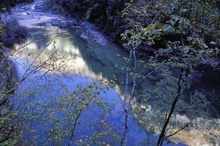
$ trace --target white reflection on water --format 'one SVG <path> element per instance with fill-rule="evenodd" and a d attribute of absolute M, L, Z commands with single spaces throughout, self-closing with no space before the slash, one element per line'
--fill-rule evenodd
<path fill-rule="evenodd" d="M 43 63 L 47 64 L 42 67 L 44 72 L 50 70 L 49 74 L 57 73 L 58 70 L 63 73 L 67 73 L 75 75 L 79 75 L 85 77 L 98 80 L 101 79 L 111 80 L 113 77 L 115 75 L 123 80 L 123 75 L 122 70 L 125 64 L 124 61 L 123 56 L 126 56 L 126 53 L 120 50 L 117 46 L 113 44 L 109 44 L 108 46 L 104 47 L 94 43 L 89 43 L 82 40 L 81 39 L 71 35 L 68 31 L 64 30 L 60 31 L 58 35 L 48 46 L 46 45 L 56 34 L 51 32 L 52 28 L 49 27 L 49 35 L 45 37 L 42 33 L 34 33 L 33 38 L 38 39 L 38 38 L 42 39 L 39 42 L 35 40 L 29 40 L 30 44 L 21 49 L 16 53 L 14 57 L 26 60 L 28 53 L 28 61 L 30 62 L 34 60 L 37 55 L 37 58 L 34 63 L 34 65 L 38 66 Z M 120 54 L 121 57 L 118 57 L 117 54 Z M 22 46 L 16 47 L 18 48 Z"/>

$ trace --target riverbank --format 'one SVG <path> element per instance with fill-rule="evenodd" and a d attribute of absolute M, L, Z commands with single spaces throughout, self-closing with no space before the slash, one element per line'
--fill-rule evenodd
<path fill-rule="evenodd" d="M 47 25 L 56 26 L 59 28 L 68 28 L 68 27 L 74 30 L 75 30 L 76 34 L 86 41 L 91 41 L 89 40 L 95 41 L 103 46 L 106 45 L 109 41 L 110 40 L 96 29 L 99 29 L 92 24 L 86 21 L 78 21 L 73 18 L 64 16 L 68 13 L 63 11 L 59 11 L 59 13 L 55 10 L 51 9 L 53 10 L 49 11 L 44 8 L 49 6 L 45 6 L 46 1 L 44 0 L 39 0 L 27 5 L 28 4 L 20 4 L 13 8 L 11 17 L 17 20 L 21 26 L 23 26 L 31 28 L 35 27 L 36 28 L 41 26 L 39 25 L 45 26 Z"/>

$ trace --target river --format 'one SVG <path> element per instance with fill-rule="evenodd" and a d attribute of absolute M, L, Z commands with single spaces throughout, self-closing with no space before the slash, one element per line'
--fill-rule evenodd
<path fill-rule="evenodd" d="M 25 128 L 22 131 L 26 144 L 47 145 L 65 145 L 72 144 L 85 145 L 85 143 L 96 145 L 120 145 L 120 137 L 123 132 L 124 121 L 123 108 L 123 83 L 125 79 L 125 68 L 126 62 L 124 58 L 128 56 L 127 52 L 122 51 L 120 47 L 111 42 L 96 30 L 95 26 L 86 22 L 80 24 L 62 28 L 52 25 L 52 21 L 58 21 L 56 20 L 67 21 L 65 17 L 45 11 L 42 6 L 43 0 L 37 0 L 32 4 L 19 5 L 12 10 L 12 17 L 18 20 L 19 24 L 27 27 L 30 34 L 29 39 L 23 44 L 17 45 L 13 54 L 12 58 L 16 64 L 18 74 L 22 82 L 19 88 L 14 95 L 14 107 L 20 116 L 17 122 L 26 121 L 20 124 Z M 157 136 L 146 134 L 135 119 L 130 116 L 129 124 L 128 145 L 146 145 L 156 140 Z M 79 114 L 77 110 L 66 106 L 64 103 L 72 102 L 76 100 L 75 108 L 83 106 L 79 101 L 87 102 L 92 101 L 83 111 L 80 115 L 80 120 L 76 118 Z M 73 124 L 69 124 L 69 118 L 77 123 L 77 128 L 74 129 L 75 135 L 72 140 L 70 134 L 72 131 L 68 128 L 76 126 Z M 97 98 L 105 104 L 105 107 L 99 106 L 100 102 L 97 102 Z M 79 99 L 81 94 L 92 98 Z M 169 143 L 168 145 L 185 145 L 180 143 L 176 144 Z M 182 141 L 180 137 L 177 141 L 173 140 L 177 143 Z M 89 93 L 82 94 L 84 91 Z M 75 97 L 70 99 L 66 97 Z M 100 143 L 94 143 L 95 140 Z M 109 112 L 105 112 L 109 108 Z M 200 140 L 205 144 L 204 140 Z M 64 100 L 61 103 L 60 99 Z"/>
<path fill-rule="evenodd" d="M 25 121 L 22 131 L 26 144 L 47 145 L 61 144 L 66 146 L 70 143 L 76 143 L 82 140 L 89 144 L 95 142 L 93 133 L 100 133 L 104 136 L 97 136 L 97 141 L 106 142 L 106 144 L 119 145 L 120 140 L 119 137 L 123 130 L 123 104 L 120 98 L 121 90 L 116 82 L 122 81 L 125 77 L 123 72 L 125 64 L 123 57 L 127 57 L 127 53 L 122 51 L 118 46 L 108 41 L 104 46 L 91 38 L 86 40 L 75 34 L 79 31 L 79 26 L 75 26 L 63 29 L 58 26 L 51 26 L 51 20 L 62 17 L 62 16 L 52 14 L 37 10 L 36 7 L 40 7 L 42 1 L 36 1 L 32 4 L 26 5 L 20 5 L 13 10 L 13 17 L 18 21 L 20 25 L 27 27 L 31 37 L 23 44 L 16 46 L 15 51 L 12 56 L 13 59 L 16 64 L 19 78 L 23 81 L 14 96 L 15 100 L 13 101 L 15 110 L 19 111 L 17 122 Z M 77 128 L 74 130 L 75 134 L 74 138 L 70 140 L 69 136 L 72 131 L 67 131 L 56 137 L 51 135 L 55 133 L 50 131 L 58 128 L 57 121 L 64 124 L 60 127 L 64 131 L 72 126 L 64 123 L 70 122 L 66 118 L 71 115 L 72 121 L 76 120 L 76 110 L 70 108 L 62 109 L 66 105 L 62 105 L 68 100 L 63 100 L 64 103 L 60 103 L 58 100 L 69 96 L 73 97 L 72 93 L 83 94 L 81 92 L 88 89 L 89 94 L 87 98 L 91 96 L 96 96 L 101 100 L 108 103 L 105 108 L 112 108 L 111 112 L 105 112 L 106 109 L 100 107 L 92 101 L 80 115 L 80 124 L 77 124 Z M 137 124 L 135 120 L 130 119 L 129 123 L 128 144 L 133 145 L 146 141 L 146 135 Z M 89 85 L 94 86 L 99 94 L 95 93 L 88 88 Z M 102 134 L 107 132 L 117 135 L 112 137 L 107 134 Z M 67 109 L 72 111 L 72 114 L 67 114 Z M 75 103 L 78 107 L 82 106 L 81 103 Z M 102 125 L 106 121 L 108 125 Z M 83 99 L 83 101 L 88 101 L 88 99 Z M 103 128 L 97 127 L 103 126 Z"/>

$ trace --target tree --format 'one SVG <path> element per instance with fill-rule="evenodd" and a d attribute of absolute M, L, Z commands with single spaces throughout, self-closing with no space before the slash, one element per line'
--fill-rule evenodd
<path fill-rule="evenodd" d="M 69 14 L 81 20 L 85 20 L 90 22 L 96 25 L 99 30 L 110 36 L 117 41 L 118 37 L 119 39 L 119 34 L 124 30 L 122 26 L 124 23 L 122 18 L 121 20 L 121 12 L 124 8 L 126 3 L 130 1 L 126 0 L 97 0 L 85 1 L 77 0 L 73 1 L 69 0 L 54 0 L 57 4 L 62 6 L 65 10 L 67 10 Z"/>
<path fill-rule="evenodd" d="M 168 132 L 172 124 L 171 120 L 175 113 L 190 113 L 186 111 L 193 107 L 190 111 L 192 113 L 197 113 L 197 108 L 204 109 L 204 107 L 212 107 L 203 94 L 196 92 L 189 99 L 196 99 L 198 102 L 190 102 L 194 104 L 186 103 L 186 96 L 183 92 L 189 89 L 192 78 L 190 78 L 197 66 L 207 64 L 215 67 L 216 65 L 215 59 L 218 57 L 219 41 L 219 26 L 215 25 L 219 22 L 219 13 L 215 8 L 216 1 L 209 2 L 190 2 L 186 0 L 183 3 L 178 1 L 144 1 L 140 0 L 137 2 L 132 2 L 127 4 L 127 8 L 123 11 L 123 16 L 127 21 L 128 28 L 121 36 L 123 40 L 126 40 L 126 45 L 130 46 L 130 55 L 127 60 L 126 80 L 124 100 L 125 106 L 125 129 L 127 129 L 126 123 L 127 117 L 131 102 L 134 98 L 134 89 L 137 88 L 137 85 L 153 75 L 157 83 L 155 89 L 146 89 L 142 97 L 148 104 L 152 102 L 152 97 L 158 99 L 158 104 L 163 106 L 161 112 L 165 114 L 158 140 L 157 145 L 162 145 L 165 139 L 176 134 L 191 124 L 191 120 L 183 125 L 182 127 L 170 134 Z M 147 58 L 150 58 L 148 63 L 141 63 L 144 59 L 138 59 L 139 53 L 145 51 L 154 55 Z M 129 96 L 127 96 L 128 88 L 129 83 L 133 85 Z M 148 105 L 143 105 L 135 110 L 147 109 Z M 154 69 L 150 71 L 144 71 L 146 67 L 151 67 L 154 66 Z M 170 110 L 165 104 L 159 104 L 169 101 Z M 208 114 L 201 110 L 202 116 Z M 128 82 L 129 73 L 132 81 Z M 123 141 L 126 141 L 126 136 L 125 134 Z M 138 64 L 143 64 L 138 68 Z M 141 119 L 145 117 L 137 116 Z M 165 87 L 163 86 L 169 85 L 169 87 Z M 160 90 L 165 88 L 168 90 Z M 190 5 L 183 5 L 186 3 Z M 211 24 L 206 22 L 213 22 Z"/>
<path fill-rule="evenodd" d="M 76 77 L 69 76 L 65 74 L 66 65 L 63 63 L 64 57 L 66 60 L 66 54 L 58 53 L 55 39 L 57 34 L 48 41 L 45 39 L 45 45 L 36 49 L 34 53 L 29 51 L 27 46 L 33 43 L 28 41 L 24 45 L 16 47 L 5 55 L 5 52 L 1 52 L 0 56 L 1 62 L 0 67 L 0 71 L 5 70 L 11 72 L 11 68 L 7 69 L 5 62 L 11 59 L 16 63 L 17 59 L 22 59 L 22 57 L 16 54 L 24 53 L 24 63 L 20 64 L 23 71 L 20 75 L 20 78 L 14 81 L 12 86 L 1 92 L 0 97 L 0 106 L 1 110 L 0 117 L 0 141 L 1 145 L 15 145 L 38 144 L 75 145 L 86 145 L 90 144 L 105 145 L 113 145 L 117 144 L 121 135 L 120 127 L 113 121 L 111 121 L 109 117 L 116 116 L 117 112 L 113 112 L 115 106 L 113 101 L 108 101 L 103 97 L 109 88 L 98 81 L 90 82 L 83 84 L 75 85 L 75 88 L 71 88 L 64 83 L 64 79 L 73 85 L 75 84 Z M 47 50 L 49 46 L 52 47 L 51 52 Z M 38 43 L 38 40 L 33 40 L 34 44 Z M 4 78 L 1 73 L 1 78 Z M 50 74 L 55 74 L 54 76 Z"/>

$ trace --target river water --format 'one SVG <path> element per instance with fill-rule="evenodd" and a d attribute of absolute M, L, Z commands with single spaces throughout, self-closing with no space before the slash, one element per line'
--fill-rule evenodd
<path fill-rule="evenodd" d="M 105 137 L 101 136 L 95 137 L 99 141 L 115 145 L 119 145 L 120 141 L 119 135 L 123 133 L 123 104 L 121 100 L 121 88 L 115 83 L 124 80 L 124 71 L 125 62 L 123 58 L 127 56 L 126 52 L 120 51 L 123 50 L 113 43 L 109 42 L 104 46 L 96 42 L 91 39 L 85 40 L 76 35 L 76 31 L 79 31 L 79 27 L 73 27 L 62 29 L 56 26 L 52 26 L 50 23 L 52 19 L 61 17 L 55 15 L 37 11 L 35 7 L 40 5 L 42 1 L 36 1 L 34 4 L 19 6 L 14 9 L 12 17 L 18 20 L 19 24 L 27 27 L 30 34 L 28 41 L 21 45 L 17 45 L 12 57 L 17 66 L 17 71 L 21 82 L 20 87 L 15 94 L 14 107 L 18 112 L 19 117 L 17 121 L 19 123 L 25 122 L 22 126 L 22 130 L 25 142 L 23 143 L 41 145 L 67 145 L 71 143 L 80 143 L 80 140 L 94 144 L 94 133 L 102 133 Z M 72 127 L 75 124 L 65 124 L 71 121 L 66 119 L 66 117 L 71 117 L 73 123 L 77 116 L 74 112 L 78 112 L 76 110 L 69 108 L 64 109 L 63 104 L 58 101 L 61 97 L 63 99 L 69 96 L 73 97 L 73 93 L 77 94 L 76 98 L 87 89 L 89 93 L 86 98 L 96 96 L 101 100 L 108 103 L 105 108 L 112 108 L 111 113 L 107 112 L 97 104 L 92 103 L 84 109 L 80 117 L 80 124 L 77 124 L 77 128 L 74 130 L 75 134 L 74 138 L 70 140 L 70 134 L 72 131 L 67 131 L 58 136 L 51 136 L 53 132 L 49 131 L 59 128 L 56 122 L 64 123 L 60 127 L 62 131 Z M 128 145 L 133 145 L 146 141 L 147 136 L 137 124 L 135 120 L 130 119 L 129 124 Z M 105 122 L 106 120 L 109 126 L 114 126 L 106 131 L 107 127 L 99 128 L 100 124 Z M 93 93 L 93 89 L 88 89 L 90 85 L 94 87 L 98 93 Z M 116 137 L 108 137 L 105 133 L 109 132 Z M 67 115 L 67 109 L 73 112 Z M 78 103 L 77 108 L 82 103 Z M 88 99 L 81 99 L 83 100 L 88 101 Z M 67 99 L 62 102 L 67 102 Z"/>
<path fill-rule="evenodd" d="M 126 62 L 124 58 L 128 56 L 127 52 L 122 51 L 120 47 L 115 44 L 110 42 L 100 33 L 95 31 L 102 40 L 106 40 L 106 44 L 100 44 L 101 41 L 93 39 L 94 35 L 88 35 L 88 38 L 82 37 L 81 33 L 85 32 L 81 26 L 73 26 L 66 28 L 61 28 L 57 26 L 52 26 L 50 22 L 54 19 L 66 19 L 59 15 L 55 15 L 41 10 L 41 6 L 43 1 L 39 0 L 31 4 L 27 4 L 16 7 L 13 11 L 12 17 L 18 20 L 19 24 L 27 27 L 30 34 L 28 41 L 21 45 L 17 45 L 12 57 L 17 66 L 17 70 L 19 77 L 22 81 L 20 87 L 15 94 L 14 107 L 18 112 L 20 118 L 17 122 L 25 121 L 22 126 L 27 129 L 22 130 L 25 139 L 27 143 L 32 143 L 38 145 L 68 145 L 70 142 L 70 133 L 68 130 L 61 135 L 57 134 L 70 127 L 74 127 L 74 124 L 68 124 L 67 117 L 78 117 L 77 114 L 69 113 L 64 109 L 65 105 L 58 100 L 64 98 L 63 102 L 69 103 L 74 99 L 66 100 L 68 96 L 77 97 L 83 91 L 88 91 L 91 97 L 97 96 L 97 98 L 102 100 L 107 103 L 106 108 L 110 108 L 110 113 L 106 112 L 105 108 L 101 108 L 95 104 L 90 104 L 83 112 L 77 126 L 76 126 L 74 139 L 71 140 L 72 145 L 77 144 L 86 145 L 81 142 L 84 141 L 91 144 L 95 136 L 97 141 L 106 142 L 105 144 L 116 145 L 120 145 L 120 136 L 123 132 L 124 121 L 123 108 L 123 83 L 125 79 L 125 68 Z M 128 145 L 147 145 L 156 141 L 157 136 L 147 135 L 143 130 L 131 116 L 129 122 Z M 86 22 L 84 24 L 88 30 L 96 27 Z M 176 143 L 181 142 L 181 137 L 177 139 Z M 67 109 L 77 113 L 76 110 L 65 108 Z M 109 125 L 104 127 L 105 120 Z M 61 125 L 63 126 L 61 129 L 57 128 Z M 102 137 L 99 133 L 105 133 Z M 108 135 L 106 131 L 112 133 Z M 92 98 L 87 100 L 96 100 Z M 52 133 L 56 135 L 47 135 Z M 201 141 L 205 144 L 205 140 Z M 93 88 L 97 89 L 94 92 Z M 169 145 L 176 145 L 171 143 Z M 72 121 L 77 119 L 73 118 Z M 89 124 L 94 126 L 88 126 Z M 101 129 L 99 126 L 103 126 Z M 50 129 L 55 131 L 49 131 Z M 67 136 L 63 136 L 67 133 Z M 100 143 L 95 145 L 101 145 Z M 55 132 L 57 129 L 58 133 Z"/>

